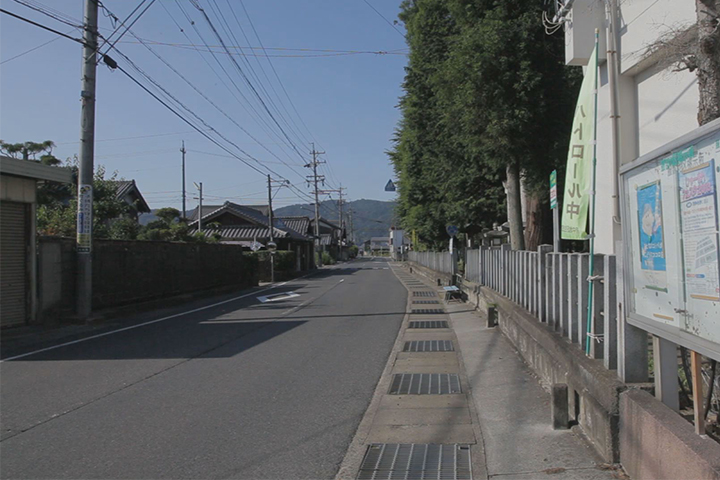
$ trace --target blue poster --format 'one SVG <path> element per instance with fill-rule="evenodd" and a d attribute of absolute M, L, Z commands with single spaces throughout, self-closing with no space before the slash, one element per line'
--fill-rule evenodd
<path fill-rule="evenodd" d="M 661 190 L 659 182 L 656 182 L 639 188 L 637 192 L 641 264 L 641 268 L 645 270 L 666 271 L 666 262 L 664 248 L 662 221 Z"/>

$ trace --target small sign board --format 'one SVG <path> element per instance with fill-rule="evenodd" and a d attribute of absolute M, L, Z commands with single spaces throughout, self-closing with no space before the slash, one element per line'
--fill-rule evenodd
<path fill-rule="evenodd" d="M 395 185 L 391 179 L 389 179 L 384 189 L 387 192 L 395 192 L 396 190 L 396 189 Z"/>
<path fill-rule="evenodd" d="M 450 237 L 453 237 L 459 233 L 459 229 L 457 226 L 453 225 L 449 225 L 446 227 L 446 231 Z"/>
<path fill-rule="evenodd" d="M 557 209 L 557 170 L 553 170 L 553 171 L 550 175 L 550 209 Z"/>
<path fill-rule="evenodd" d="M 250 247 L 250 249 L 254 252 L 259 250 L 262 248 L 262 244 L 254 240 Z"/>
<path fill-rule="evenodd" d="M 92 185 L 84 184 L 80 186 L 79 191 L 76 240 L 77 244 L 77 252 L 83 254 L 88 254 L 91 252 L 92 240 L 92 222 L 93 204 Z"/>

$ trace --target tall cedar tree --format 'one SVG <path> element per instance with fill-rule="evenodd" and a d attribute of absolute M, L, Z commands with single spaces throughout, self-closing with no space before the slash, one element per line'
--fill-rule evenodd
<path fill-rule="evenodd" d="M 563 35 L 546 36 L 541 21 L 541 5 L 531 0 L 415 0 L 403 3 L 400 17 L 406 24 L 410 55 L 400 107 L 403 115 L 390 156 L 399 179 L 399 213 L 406 228 L 417 230 L 421 238 L 436 246 L 445 242 L 444 226 L 449 223 L 488 226 L 508 214 L 515 248 L 523 248 L 519 192 L 520 175 L 524 177 L 525 188 L 539 210 L 547 196 L 547 177 L 554 168 L 563 168 L 579 75 L 564 65 Z M 501 180 L 504 175 L 512 197 L 508 199 L 509 211 L 505 210 Z M 542 220 L 535 212 L 529 212 L 529 219 Z"/>

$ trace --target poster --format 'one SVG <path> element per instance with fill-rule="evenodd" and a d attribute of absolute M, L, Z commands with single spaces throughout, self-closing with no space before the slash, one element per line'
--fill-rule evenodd
<path fill-rule="evenodd" d="M 718 223 L 716 203 L 716 190 L 714 166 L 714 160 L 678 173 L 683 249 L 683 258 L 686 294 L 694 299 L 716 301 L 720 300 L 720 275 L 718 269 Z"/>
<path fill-rule="evenodd" d="M 639 233 L 641 264 L 642 270 L 666 271 L 666 263 L 663 233 L 662 204 L 660 182 L 655 182 L 639 188 L 637 194 Z"/>

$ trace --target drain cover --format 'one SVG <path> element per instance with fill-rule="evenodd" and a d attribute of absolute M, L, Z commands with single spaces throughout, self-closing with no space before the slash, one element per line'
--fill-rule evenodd
<path fill-rule="evenodd" d="M 409 341 L 405 342 L 403 352 L 441 352 L 454 351 L 453 344 L 451 340 L 426 340 L 424 341 Z"/>
<path fill-rule="evenodd" d="M 422 309 L 412 309 L 411 312 L 413 314 L 441 314 L 446 312 L 442 309 L 424 308 Z"/>
<path fill-rule="evenodd" d="M 437 479 L 472 480 L 472 475 L 469 445 L 407 444 L 370 444 L 364 458 L 357 478 L 361 480 L 400 479 Z"/>
<path fill-rule="evenodd" d="M 388 393 L 398 395 L 436 395 L 462 393 L 459 378 L 457 374 L 395 374 L 390 388 Z"/>
<path fill-rule="evenodd" d="M 413 300 L 412 304 L 439 304 L 440 302 L 436 300 Z"/>
<path fill-rule="evenodd" d="M 413 294 L 413 296 L 418 297 L 434 297 L 435 295 L 435 293 L 431 291 L 414 291 Z"/>
<path fill-rule="evenodd" d="M 448 328 L 448 324 L 447 321 L 410 321 L 408 327 L 408 328 L 413 329 L 429 329 Z"/>

